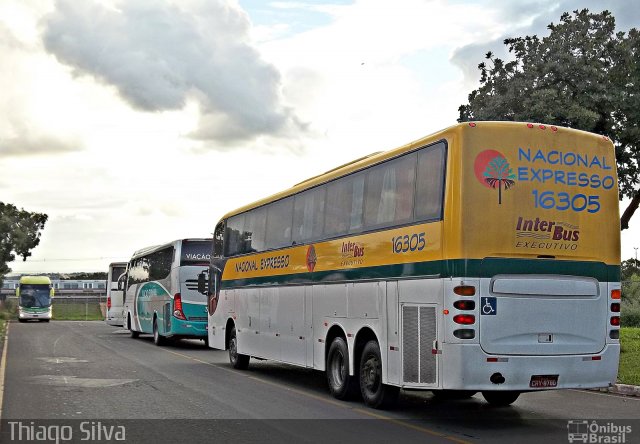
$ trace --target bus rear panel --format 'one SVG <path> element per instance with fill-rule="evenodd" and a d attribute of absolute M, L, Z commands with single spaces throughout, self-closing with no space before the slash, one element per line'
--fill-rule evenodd
<path fill-rule="evenodd" d="M 521 123 L 479 123 L 475 126 L 462 127 L 459 149 L 449 161 L 457 163 L 459 178 L 452 177 L 451 187 L 460 184 L 459 198 L 451 188 L 448 215 L 455 226 L 442 247 L 452 256 L 453 279 L 444 285 L 444 333 L 442 355 L 442 388 L 449 389 L 497 390 L 526 390 L 609 386 L 616 381 L 619 354 L 620 236 L 616 164 L 613 145 L 607 138 L 569 129 Z"/>

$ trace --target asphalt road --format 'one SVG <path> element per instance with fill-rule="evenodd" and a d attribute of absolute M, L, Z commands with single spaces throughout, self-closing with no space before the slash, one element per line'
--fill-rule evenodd
<path fill-rule="evenodd" d="M 47 323 L 10 324 L 2 412 L 1 442 L 19 442 L 17 434 L 23 426 L 23 442 L 29 431 L 37 432 L 39 427 L 66 424 L 73 433 L 72 442 L 107 441 L 107 431 L 126 431 L 126 442 L 169 442 L 178 439 L 187 442 L 324 442 L 385 442 L 433 442 L 437 443 L 516 442 L 568 443 L 568 421 L 594 421 L 601 427 L 600 436 L 619 435 L 614 427 L 630 426 L 623 442 L 640 442 L 640 399 L 578 390 L 553 391 L 523 394 L 512 407 L 490 407 L 479 395 L 464 401 L 438 401 L 428 392 L 402 392 L 398 405 L 391 411 L 370 410 L 358 402 L 340 402 L 330 396 L 322 373 L 267 361 L 252 360 L 248 371 L 236 371 L 229 366 L 226 352 L 207 349 L 201 341 L 181 341 L 165 347 L 155 347 L 150 336 L 131 339 L 127 331 L 96 322 L 53 322 Z"/>

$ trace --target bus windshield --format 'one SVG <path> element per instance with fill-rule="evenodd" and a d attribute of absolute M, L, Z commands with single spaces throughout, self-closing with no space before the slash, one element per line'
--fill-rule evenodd
<path fill-rule="evenodd" d="M 38 285 L 22 284 L 20 287 L 20 297 L 19 306 L 27 308 L 45 308 L 51 305 L 50 289 L 48 285 Z"/>

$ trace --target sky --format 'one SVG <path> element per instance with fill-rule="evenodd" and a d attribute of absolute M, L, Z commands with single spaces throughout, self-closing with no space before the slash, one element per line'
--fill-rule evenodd
<path fill-rule="evenodd" d="M 39 245 L 25 263 L 20 259 L 8 265 L 16 272 L 106 271 L 109 262 L 127 260 L 135 250 L 182 237 L 209 237 L 218 219 L 227 212 L 371 152 L 391 149 L 456 123 L 458 107 L 479 84 L 478 64 L 488 49 L 504 56 L 503 38 L 546 33 L 546 24 L 559 21 L 561 12 L 584 8 L 613 11 L 619 30 L 640 27 L 640 9 L 627 0 L 404 0 L 398 3 L 387 0 L 267 1 L 249 0 L 0 0 L 0 201 L 50 215 Z M 633 257 L 640 244 L 640 213 L 622 234 L 622 259 Z"/>

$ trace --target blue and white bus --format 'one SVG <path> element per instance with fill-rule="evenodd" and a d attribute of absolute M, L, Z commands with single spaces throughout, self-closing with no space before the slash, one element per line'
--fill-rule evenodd
<path fill-rule="evenodd" d="M 123 319 L 133 338 L 138 337 L 140 333 L 153 334 L 155 345 L 162 345 L 167 339 L 194 338 L 201 339 L 207 342 L 207 303 L 206 296 L 198 292 L 198 274 L 208 266 L 212 249 L 212 239 L 184 239 L 136 251 L 127 265 L 126 287 L 123 314 Z"/>

